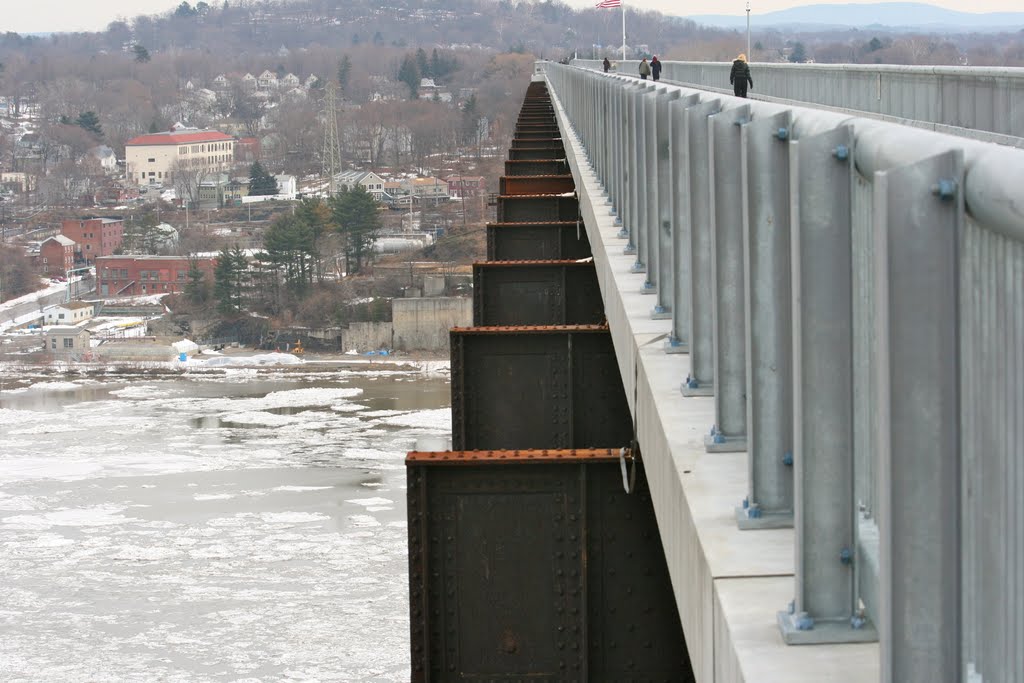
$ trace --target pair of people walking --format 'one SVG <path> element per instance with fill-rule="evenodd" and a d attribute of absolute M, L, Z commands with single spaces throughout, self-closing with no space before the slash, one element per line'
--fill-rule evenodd
<path fill-rule="evenodd" d="M 662 65 L 657 56 L 653 56 L 649 64 L 644 57 L 639 66 L 639 74 L 642 80 L 646 80 L 648 76 L 652 76 L 653 81 L 659 81 L 662 69 Z"/>

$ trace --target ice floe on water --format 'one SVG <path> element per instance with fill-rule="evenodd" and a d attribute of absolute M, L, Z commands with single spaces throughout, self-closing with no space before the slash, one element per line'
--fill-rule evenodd
<path fill-rule="evenodd" d="M 4 577 L 0 618 L 4 641 L 0 678 L 7 680 L 135 682 L 409 681 L 404 456 L 419 437 L 448 432 L 450 423 L 446 369 L 381 363 L 368 377 L 348 370 L 318 371 L 227 367 L 165 378 L 84 377 L 70 382 L 35 375 L 21 383 L 34 388 L 0 394 L 0 574 Z"/>

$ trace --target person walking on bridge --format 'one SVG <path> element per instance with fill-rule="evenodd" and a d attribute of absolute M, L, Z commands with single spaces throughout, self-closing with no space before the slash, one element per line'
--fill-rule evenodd
<path fill-rule="evenodd" d="M 646 80 L 651 73 L 651 67 L 648 63 L 646 58 L 643 58 L 639 66 L 639 74 L 642 80 Z"/>
<path fill-rule="evenodd" d="M 611 65 L 610 61 L 606 56 L 603 61 L 603 69 L 605 73 L 608 73 L 610 69 Z"/>
<path fill-rule="evenodd" d="M 653 81 L 659 81 L 662 68 L 662 64 L 656 55 L 652 57 L 650 65 L 652 77 Z"/>
<path fill-rule="evenodd" d="M 733 62 L 730 74 L 730 82 L 733 86 L 735 96 L 746 98 L 747 94 L 748 84 L 752 89 L 753 83 L 749 66 L 747 63 L 745 54 L 741 53 Z"/>

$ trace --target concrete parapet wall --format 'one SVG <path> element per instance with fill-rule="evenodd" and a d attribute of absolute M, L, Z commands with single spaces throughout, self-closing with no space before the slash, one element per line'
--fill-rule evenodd
<path fill-rule="evenodd" d="M 392 347 L 392 324 L 388 322 L 356 322 L 349 325 L 342 335 L 342 345 L 345 351 L 354 350 L 360 352 Z"/>
<path fill-rule="evenodd" d="M 449 347 L 449 330 L 453 327 L 472 325 L 472 300 L 468 298 L 444 297 L 446 298 L 428 298 L 394 299 L 393 307 L 394 348 L 402 350 L 428 350 L 447 351 Z"/>

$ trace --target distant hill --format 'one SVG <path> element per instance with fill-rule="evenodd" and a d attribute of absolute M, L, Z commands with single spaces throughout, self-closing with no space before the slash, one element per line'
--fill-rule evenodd
<path fill-rule="evenodd" d="M 760 28 L 769 26 L 781 29 L 813 31 L 854 28 L 887 28 L 894 31 L 920 31 L 950 33 L 989 31 L 1015 31 L 1024 28 L 1024 12 L 972 13 L 946 9 L 923 3 L 894 2 L 866 4 L 807 5 L 763 14 L 752 14 L 752 20 Z M 694 15 L 685 17 L 702 25 L 729 28 L 745 28 L 747 19 L 744 13 L 733 15 Z"/>

